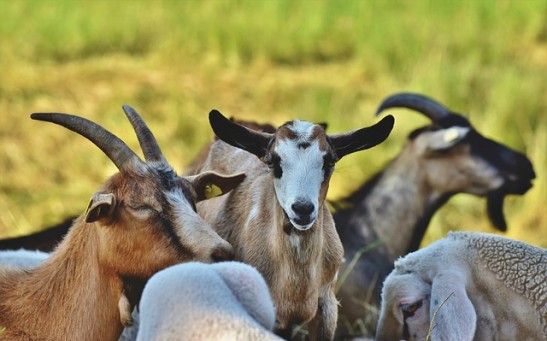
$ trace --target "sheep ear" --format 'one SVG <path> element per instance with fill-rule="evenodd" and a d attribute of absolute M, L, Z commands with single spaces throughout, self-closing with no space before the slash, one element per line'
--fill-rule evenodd
<path fill-rule="evenodd" d="M 430 309 L 430 322 L 432 333 L 432 340 L 472 340 L 475 333 L 477 316 L 473 305 L 469 298 L 465 289 L 466 277 L 456 270 L 439 274 L 433 279 L 431 292 Z"/>
<path fill-rule="evenodd" d="M 336 151 L 338 158 L 341 158 L 348 154 L 373 147 L 384 141 L 389 136 L 394 124 L 394 116 L 388 115 L 375 125 L 345 133 L 329 135 L 329 137 Z"/>
<path fill-rule="evenodd" d="M 378 326 L 376 336 L 376 340 L 380 341 L 389 340 L 402 340 L 404 336 L 403 333 L 403 317 L 400 310 L 399 306 L 392 307 L 382 306 L 382 312 L 380 318 L 378 322 Z"/>
<path fill-rule="evenodd" d="M 186 179 L 190 181 L 196 190 L 198 202 L 204 200 L 213 198 L 227 193 L 239 185 L 245 178 L 245 173 L 239 173 L 227 176 L 215 172 L 209 171 L 194 176 L 186 177 Z"/>
<path fill-rule="evenodd" d="M 84 217 L 84 221 L 87 223 L 91 223 L 109 216 L 112 214 L 115 204 L 115 196 L 110 193 L 95 193 L 92 197 L 86 210 Z"/>
<path fill-rule="evenodd" d="M 460 142 L 466 137 L 469 132 L 471 128 L 465 127 L 454 126 L 449 128 L 436 131 L 429 133 L 426 139 L 426 145 L 425 150 L 428 152 L 443 151 L 451 148 Z"/>

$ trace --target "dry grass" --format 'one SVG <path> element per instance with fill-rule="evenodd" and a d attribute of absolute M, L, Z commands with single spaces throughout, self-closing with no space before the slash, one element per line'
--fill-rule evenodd
<path fill-rule="evenodd" d="M 372 114 L 377 104 L 388 94 L 400 91 L 423 92 L 466 114 L 480 132 L 529 155 L 539 176 L 533 189 L 523 197 L 510 198 L 506 205 L 510 237 L 547 247 L 546 179 L 547 159 L 547 2 L 543 0 L 435 2 L 431 1 L 262 1 L 166 1 L 151 3 L 144 1 L 22 1 L 3 2 L 0 17 L 0 177 L 0 237 L 20 235 L 60 221 L 64 217 L 82 212 L 90 196 L 116 168 L 99 150 L 84 139 L 58 126 L 29 120 L 31 111 L 58 111 L 80 114 L 102 124 L 137 149 L 138 144 L 120 108 L 125 102 L 134 106 L 147 120 L 172 164 L 182 171 L 211 136 L 206 114 L 214 107 L 229 115 L 277 123 L 293 118 L 328 122 L 333 133 L 376 123 Z M 415 113 L 395 112 L 397 122 L 391 137 L 379 147 L 342 159 L 333 177 L 329 198 L 336 198 L 354 189 L 396 155 L 409 131 L 427 122 Z M 456 229 L 492 231 L 486 217 L 483 199 L 462 195 L 454 199 L 436 215 L 426 238 L 426 243 Z"/>

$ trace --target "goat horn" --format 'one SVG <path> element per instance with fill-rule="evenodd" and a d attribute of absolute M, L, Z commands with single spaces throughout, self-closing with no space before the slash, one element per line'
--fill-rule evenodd
<path fill-rule="evenodd" d="M 123 105 L 123 109 L 126 115 L 134 129 L 136 133 L 138 139 L 146 161 L 161 161 L 165 160 L 155 137 L 142 118 L 133 108 L 128 105 Z"/>
<path fill-rule="evenodd" d="M 119 170 L 126 169 L 134 162 L 142 162 L 138 156 L 120 139 L 108 131 L 104 128 L 93 122 L 84 118 L 68 114 L 56 113 L 32 113 L 31 118 L 35 120 L 45 121 L 55 123 L 79 134 L 91 141 L 105 153 L 113 162 Z"/>
<path fill-rule="evenodd" d="M 443 105 L 432 99 L 423 95 L 412 93 L 399 93 L 388 97 L 383 101 L 376 111 L 376 115 L 379 115 L 385 109 L 396 107 L 402 107 L 412 109 L 422 113 L 434 122 L 436 122 L 451 115 L 451 111 Z"/>

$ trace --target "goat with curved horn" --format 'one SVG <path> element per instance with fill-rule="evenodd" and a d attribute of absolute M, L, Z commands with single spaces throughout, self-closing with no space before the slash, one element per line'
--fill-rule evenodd
<path fill-rule="evenodd" d="M 99 125 L 91 121 L 84 118 L 68 114 L 56 113 L 34 113 L 30 115 L 32 119 L 51 122 L 65 127 L 70 130 L 79 134 L 91 141 L 107 155 L 120 171 L 125 169 L 135 162 L 142 163 L 140 159 L 122 140 Z"/>
<path fill-rule="evenodd" d="M 434 122 L 411 132 L 398 156 L 392 160 L 379 172 L 346 197 L 333 204 L 336 210 L 333 216 L 348 262 L 342 265 L 338 285 L 338 296 L 341 305 L 337 333 L 340 338 L 361 335 L 370 335 L 376 326 L 382 281 L 391 272 L 395 259 L 418 249 L 433 216 L 450 198 L 460 193 L 465 193 L 486 198 L 488 216 L 492 225 L 503 232 L 507 227 L 503 212 L 503 198 L 509 194 L 523 195 L 531 186 L 535 175 L 531 161 L 523 154 L 514 150 L 503 144 L 484 137 L 476 130 L 464 116 L 454 112 L 430 98 L 419 94 L 401 93 L 387 97 L 379 107 L 378 114 L 389 108 L 406 108 L 417 110 Z"/>
<path fill-rule="evenodd" d="M 157 272 L 175 264 L 188 261 L 211 262 L 233 259 L 233 247 L 220 237 L 196 211 L 196 203 L 229 192 L 245 180 L 245 174 L 224 175 L 214 172 L 203 172 L 190 176 L 178 176 L 168 162 L 144 162 L 119 138 L 93 122 L 73 115 L 56 113 L 39 113 L 30 115 L 34 119 L 59 124 L 89 139 L 107 155 L 119 169 L 93 194 L 85 211 L 73 222 L 66 235 L 50 256 L 37 266 L 23 271 L 16 267 L 0 267 L 0 323 L 2 340 L 100 340 L 117 341 L 125 327 L 132 323 L 131 314 L 142 292 L 144 283 Z M 136 131 L 148 159 L 164 160 L 154 137 L 135 110 L 124 108 Z"/>
<path fill-rule="evenodd" d="M 495 168 L 503 170 L 504 184 L 496 190 L 488 193 L 487 198 L 487 212 L 493 226 L 500 231 L 506 231 L 507 225 L 503 213 L 504 196 L 511 194 L 522 194 L 532 187 L 531 181 L 535 178 L 533 166 L 528 158 L 523 154 L 513 150 L 497 142 L 482 136 L 470 123 L 467 118 L 450 110 L 441 104 L 426 96 L 412 93 L 400 93 L 388 97 L 382 102 L 377 111 L 376 115 L 389 108 L 401 107 L 415 110 L 423 114 L 432 120 L 434 124 L 442 128 L 459 127 L 468 128 L 464 135 L 471 148 L 471 154 L 476 155 L 482 158 Z"/>

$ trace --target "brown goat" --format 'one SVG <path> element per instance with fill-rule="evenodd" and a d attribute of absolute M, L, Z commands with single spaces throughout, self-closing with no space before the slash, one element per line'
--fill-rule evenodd
<path fill-rule="evenodd" d="M 156 272 L 171 265 L 190 260 L 208 262 L 233 258 L 233 248 L 217 235 L 195 211 L 195 202 L 211 197 L 211 193 L 227 192 L 239 184 L 244 178 L 243 174 L 227 177 L 211 172 L 189 177 L 179 177 L 164 158 L 154 137 L 140 117 L 132 108 L 124 105 L 124 110 L 136 132 L 145 156 L 145 163 L 121 140 L 97 124 L 76 116 L 56 113 L 32 114 L 31 118 L 59 124 L 86 137 L 96 145 L 115 163 L 120 172 L 112 176 L 92 198 L 87 210 L 75 221 L 68 234 L 52 254 L 42 265 L 28 270 L 6 269 L 0 270 L 0 326 L 6 328 L 0 336 L 1 340 L 117 340 L 123 329 L 122 320 L 128 320 L 131 307 L 123 289 L 130 295 L 138 295 L 141 285 Z M 211 186 L 218 190 L 207 191 Z"/>
<path fill-rule="evenodd" d="M 236 259 L 255 266 L 266 279 L 276 306 L 277 332 L 288 338 L 293 325 L 309 322 L 310 339 L 332 339 L 336 328 L 337 312 L 337 301 L 334 294 L 334 286 L 338 269 L 342 260 L 343 250 L 328 208 L 324 203 L 335 162 L 347 154 L 372 147 L 386 139 L 393 127 L 393 117 L 387 117 L 373 127 L 365 128 L 344 134 L 327 135 L 323 126 L 301 121 L 291 121 L 281 126 L 273 133 L 252 130 L 229 120 L 216 111 L 211 111 L 210 116 L 211 127 L 219 138 L 210 146 L 207 158 L 199 165 L 195 164 L 193 169 L 197 171 L 212 170 L 222 172 L 232 172 L 245 171 L 246 177 L 244 183 L 227 196 L 198 204 L 198 212 L 225 238 L 234 246 Z"/>

